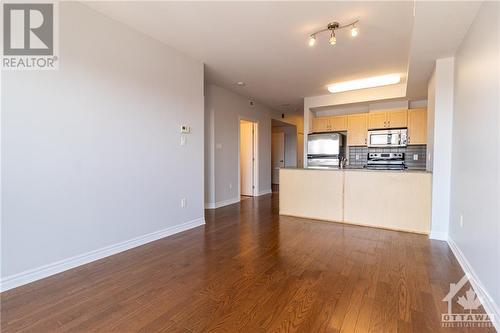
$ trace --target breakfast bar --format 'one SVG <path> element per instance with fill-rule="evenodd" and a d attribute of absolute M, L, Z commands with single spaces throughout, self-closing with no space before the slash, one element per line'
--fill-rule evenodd
<path fill-rule="evenodd" d="M 328 221 L 337 222 L 425 234 L 429 234 L 430 228 L 431 204 L 431 186 L 432 174 L 426 171 L 414 170 L 396 171 L 390 170 L 290 168 L 282 168 L 280 172 L 280 195 L 279 199 L 280 215 L 284 215 Z"/>

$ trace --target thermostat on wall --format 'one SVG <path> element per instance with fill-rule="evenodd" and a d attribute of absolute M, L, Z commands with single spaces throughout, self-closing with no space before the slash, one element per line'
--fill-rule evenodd
<path fill-rule="evenodd" d="M 187 134 L 190 133 L 191 130 L 189 126 L 187 125 L 181 125 L 181 133 Z"/>

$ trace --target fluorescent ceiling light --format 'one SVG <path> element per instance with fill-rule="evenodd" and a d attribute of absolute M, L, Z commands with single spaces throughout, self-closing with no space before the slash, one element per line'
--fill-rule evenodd
<path fill-rule="evenodd" d="M 328 88 L 329 92 L 336 93 L 346 91 L 362 89 L 375 87 L 388 85 L 400 83 L 402 77 L 398 74 L 389 74 L 387 75 L 379 76 L 356 80 L 341 82 L 329 85 Z"/>

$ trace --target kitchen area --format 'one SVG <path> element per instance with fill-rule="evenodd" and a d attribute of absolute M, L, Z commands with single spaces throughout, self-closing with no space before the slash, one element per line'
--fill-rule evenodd
<path fill-rule="evenodd" d="M 311 114 L 305 148 L 307 152 L 307 165 L 303 168 L 284 168 L 280 170 L 280 214 L 311 219 L 360 225 L 425 234 L 430 232 L 432 174 L 426 170 L 427 150 L 427 111 L 425 107 L 412 108 L 408 107 L 347 114 L 323 115 L 319 112 Z"/>

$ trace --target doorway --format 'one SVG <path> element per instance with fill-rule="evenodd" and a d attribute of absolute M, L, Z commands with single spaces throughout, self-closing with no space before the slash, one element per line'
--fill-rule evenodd
<path fill-rule="evenodd" d="M 240 182 L 239 187 L 240 197 L 257 196 L 258 194 L 258 124 L 259 123 L 247 120 L 240 120 L 239 143 L 239 155 L 240 157 L 239 164 Z"/>
<path fill-rule="evenodd" d="M 278 192 L 279 178 L 279 172 L 280 168 L 289 167 L 297 167 L 297 146 L 298 142 L 297 127 L 289 123 L 273 119 L 272 120 L 272 131 L 271 154 L 272 159 L 271 162 L 271 166 L 272 174 L 271 172 L 272 187 L 274 192 Z"/>
<path fill-rule="evenodd" d="M 272 134 L 272 184 L 279 185 L 279 170 L 285 166 L 285 132 L 277 132 Z"/>

